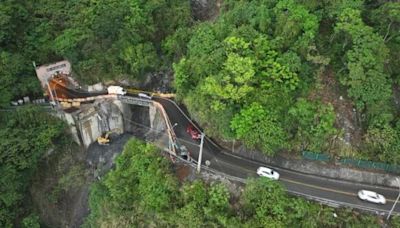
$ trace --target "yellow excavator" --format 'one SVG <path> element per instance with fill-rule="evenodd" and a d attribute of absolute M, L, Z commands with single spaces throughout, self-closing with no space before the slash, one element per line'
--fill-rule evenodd
<path fill-rule="evenodd" d="M 122 130 L 118 128 L 114 128 L 116 129 L 113 129 L 105 133 L 104 136 L 101 136 L 97 138 L 97 141 L 99 145 L 109 145 L 110 140 L 109 135 L 113 133 L 122 134 Z"/>

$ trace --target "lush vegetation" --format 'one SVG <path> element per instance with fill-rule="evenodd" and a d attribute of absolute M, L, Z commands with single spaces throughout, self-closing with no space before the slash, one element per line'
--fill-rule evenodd
<path fill-rule="evenodd" d="M 249 148 L 257 148 L 269 155 L 276 153 L 280 149 L 299 151 L 304 149 L 319 152 L 331 150 L 341 154 L 342 146 L 336 138 L 343 138 L 343 127 L 336 124 L 336 114 L 340 116 L 347 113 L 334 113 L 341 95 L 351 102 L 356 112 L 355 122 L 362 135 L 360 141 L 351 141 L 354 156 L 393 163 L 400 163 L 398 152 L 400 131 L 397 127 L 399 120 L 392 89 L 396 90 L 399 76 L 398 55 L 400 48 L 400 2 L 368 1 L 296 1 L 292 0 L 270 1 L 231 1 L 227 0 L 216 22 L 203 23 L 193 27 L 186 52 L 173 67 L 175 72 L 175 86 L 177 93 L 193 114 L 205 127 L 209 134 L 226 139 L 241 139 Z M 329 86 L 323 83 L 327 79 L 338 81 L 333 98 L 325 92 Z"/>
<path fill-rule="evenodd" d="M 234 197 L 223 184 L 216 182 L 210 184 L 199 180 L 192 182 L 179 183 L 173 173 L 169 163 L 166 158 L 160 156 L 159 151 L 153 146 L 137 140 L 131 140 L 126 144 L 123 152 L 117 159 L 115 170 L 111 171 L 99 182 L 93 185 L 90 194 L 90 206 L 91 212 L 84 227 L 228 227 L 354 227 L 380 227 L 379 218 L 368 215 L 361 215 L 348 210 L 336 210 L 299 198 L 288 196 L 283 187 L 279 183 L 263 178 L 249 180 L 243 191 L 238 198 Z"/>
<path fill-rule="evenodd" d="M 50 149 L 54 149 L 56 141 L 60 146 L 64 129 L 64 123 L 37 108 L 31 107 L 26 107 L 14 112 L 2 113 L 0 121 L 0 174 L 0 227 L 12 227 L 16 218 L 28 213 L 22 205 L 27 199 L 27 187 L 29 186 L 32 176 L 37 168 L 38 163 L 45 153 Z M 38 219 L 33 215 L 28 217 L 23 223 L 32 223 Z"/>
<path fill-rule="evenodd" d="M 7 105 L 11 99 L 27 94 L 39 94 L 40 90 L 31 65 L 32 60 L 38 65 L 68 58 L 72 63 L 77 77 L 84 82 L 95 82 L 113 79 L 143 80 L 146 72 L 172 68 L 175 76 L 174 87 L 179 99 L 187 105 L 191 113 L 210 135 L 227 140 L 239 140 L 250 148 L 258 149 L 271 156 L 279 150 L 329 152 L 341 155 L 347 150 L 353 156 L 399 164 L 400 133 L 398 125 L 399 97 L 400 68 L 398 60 L 400 51 L 400 3 L 392 1 L 364 0 L 347 1 L 243 0 L 224 0 L 220 10 L 220 15 L 212 21 L 194 22 L 191 16 L 189 0 L 165 0 L 145 1 L 137 0 L 33 1 L 7 0 L 0 3 L 0 88 L 0 105 Z M 348 102 L 347 110 L 340 109 L 340 102 Z M 349 128 L 359 132 L 354 136 Z M 335 93 L 324 93 L 330 89 Z M 327 81 L 338 82 L 331 85 Z"/>
<path fill-rule="evenodd" d="M 50 63 L 66 58 L 72 62 L 76 75 L 84 82 L 94 83 L 111 79 L 139 79 L 145 72 L 158 69 L 173 59 L 174 54 L 179 52 L 174 50 L 179 42 L 185 42 L 187 38 L 177 34 L 172 35 L 174 31 L 185 31 L 193 23 L 190 16 L 189 1 L 181 0 L 157 0 L 153 1 L 131 0 L 118 1 L 114 0 L 104 0 L 96 1 L 88 0 L 80 1 L 42 0 L 36 1 L 6 0 L 0 2 L 0 91 L 2 95 L 0 99 L 0 105 L 6 105 L 12 98 L 30 94 L 40 94 L 40 88 L 32 64 L 32 60 L 38 65 Z M 171 56 L 167 60 L 161 56 Z"/>

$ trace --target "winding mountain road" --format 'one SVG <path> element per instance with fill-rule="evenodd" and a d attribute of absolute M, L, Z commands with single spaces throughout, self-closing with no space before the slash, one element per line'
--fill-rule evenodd
<path fill-rule="evenodd" d="M 280 182 L 284 184 L 290 193 L 297 195 L 327 203 L 333 206 L 345 206 L 383 214 L 387 214 L 393 205 L 398 193 L 398 189 L 379 186 L 374 186 L 312 175 L 277 167 L 232 154 L 219 146 L 206 137 L 203 150 L 203 164 L 206 160 L 210 161 L 210 168 L 224 173 L 228 175 L 245 179 L 251 177 L 257 177 L 256 171 L 258 167 L 263 166 L 271 167 L 280 173 Z M 181 108 L 173 101 L 168 99 L 155 97 L 154 100 L 161 103 L 170 119 L 171 123 L 178 123 L 174 130 L 179 142 L 187 147 L 191 153 L 193 158 L 197 159 L 199 150 L 198 141 L 194 141 L 186 132 L 186 127 L 191 121 Z M 357 196 L 357 192 L 361 189 L 365 189 L 375 191 L 383 195 L 387 198 L 387 205 L 378 205 L 362 201 Z M 395 208 L 394 213 L 400 214 L 400 206 Z"/>
<path fill-rule="evenodd" d="M 203 163 L 208 160 L 210 163 L 209 168 L 244 180 L 250 177 L 257 177 L 256 171 L 258 167 L 263 166 L 271 167 L 280 173 L 280 182 L 285 185 L 289 193 L 301 196 L 333 206 L 345 206 L 364 210 L 380 214 L 387 214 L 393 205 L 398 193 L 398 189 L 379 186 L 375 186 L 323 177 L 321 176 L 307 174 L 259 162 L 235 155 L 217 145 L 210 139 L 206 137 L 204 142 L 203 155 Z M 193 158 L 197 159 L 199 150 L 199 142 L 192 140 L 190 136 L 186 133 L 186 128 L 189 124 L 193 124 L 187 114 L 172 100 L 155 96 L 153 100 L 159 102 L 164 108 L 171 122 L 179 124 L 173 129 L 177 137 L 178 143 L 185 145 L 189 150 Z M 362 189 L 375 191 L 385 196 L 387 200 L 387 205 L 378 205 L 362 201 L 357 196 L 357 192 Z M 57 91 L 62 91 L 66 97 L 75 98 L 101 95 L 106 93 L 91 93 L 65 88 L 61 88 Z M 393 212 L 400 215 L 400 206 L 397 206 Z M 136 96 L 133 94 L 127 94 L 130 96 Z"/>

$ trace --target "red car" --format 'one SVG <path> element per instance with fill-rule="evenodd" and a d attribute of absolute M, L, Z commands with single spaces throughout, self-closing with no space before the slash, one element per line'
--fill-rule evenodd
<path fill-rule="evenodd" d="M 200 133 L 193 125 L 189 124 L 187 127 L 186 132 L 190 135 L 193 140 L 197 140 L 201 138 L 201 134 Z"/>

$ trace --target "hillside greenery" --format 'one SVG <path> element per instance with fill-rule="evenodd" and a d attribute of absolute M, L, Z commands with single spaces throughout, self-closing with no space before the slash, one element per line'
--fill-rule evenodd
<path fill-rule="evenodd" d="M 42 158 L 50 149 L 54 151 L 57 146 L 61 146 L 67 138 L 64 133 L 65 127 L 64 123 L 40 109 L 36 107 L 29 107 L 29 106 L 13 112 L 2 113 L 0 121 L 0 174 L 0 227 L 11 227 L 17 222 L 16 218 L 24 219 L 24 215 L 29 214 L 29 197 L 27 193 L 33 176 Z M 22 222 L 31 223 L 38 220 L 35 215 L 32 215 Z M 30 225 L 24 227 L 35 227 Z"/>
<path fill-rule="evenodd" d="M 309 150 L 317 152 L 334 153 L 339 156 L 351 149 L 351 156 L 372 160 L 378 160 L 395 164 L 399 163 L 399 110 L 397 93 L 399 73 L 397 60 L 400 46 L 400 3 L 387 1 L 296 1 L 292 0 L 270 1 L 233 1 L 226 0 L 220 15 L 214 22 L 205 22 L 193 27 L 185 54 L 173 66 L 175 74 L 175 86 L 178 97 L 185 103 L 192 114 L 210 135 L 227 140 L 241 140 L 247 147 L 258 149 L 268 155 L 276 154 L 279 150 L 296 151 Z M 341 143 L 345 138 L 345 126 L 339 126 L 337 118 L 346 118 L 346 112 L 352 113 L 353 125 L 349 128 L 356 128 L 360 132 L 357 140 Z M 344 97 L 353 107 L 341 112 L 337 110 Z M 338 81 L 333 88 L 326 81 Z M 327 89 L 333 89 L 336 94 L 329 94 Z M 348 117 L 344 124 L 350 122 Z"/>
<path fill-rule="evenodd" d="M 201 180 L 179 183 L 172 170 L 171 163 L 164 157 L 160 156 L 159 150 L 153 146 L 132 138 L 125 146 L 124 150 L 117 160 L 115 169 L 111 171 L 99 182 L 92 186 L 89 197 L 91 213 L 87 219 L 84 227 L 224 227 L 361 227 L 381 227 L 379 218 L 369 215 L 361 215 L 353 211 L 342 209 L 337 210 L 298 198 L 287 195 L 283 186 L 277 182 L 264 178 L 250 179 L 238 197 L 231 193 L 226 185 L 218 182 L 207 183 Z M 398 218 L 394 217 L 392 221 L 393 226 L 399 223 Z"/>
<path fill-rule="evenodd" d="M 66 59 L 71 61 L 76 75 L 82 82 L 91 83 L 113 79 L 144 80 L 146 73 L 172 68 L 174 75 L 173 90 L 209 135 L 225 140 L 238 140 L 251 149 L 257 149 L 272 156 L 281 150 L 298 152 L 304 150 L 346 155 L 396 164 L 400 163 L 398 152 L 400 147 L 399 117 L 400 45 L 400 3 L 396 1 L 362 0 L 349 1 L 285 0 L 225 0 L 221 6 L 219 16 L 209 21 L 196 21 L 192 18 L 189 0 L 157 0 L 151 1 L 133 0 L 35 1 L 5 0 L 0 3 L 0 78 L 0 106 L 7 106 L 10 100 L 26 95 L 40 96 L 39 84 L 35 78 L 32 61 L 39 65 Z M 340 102 L 347 102 L 349 107 L 344 110 L 340 110 Z M 354 129 L 359 133 L 349 132 L 348 128 Z M 327 81 L 338 82 L 331 85 Z M 330 88 L 334 93 L 327 93 Z"/>

